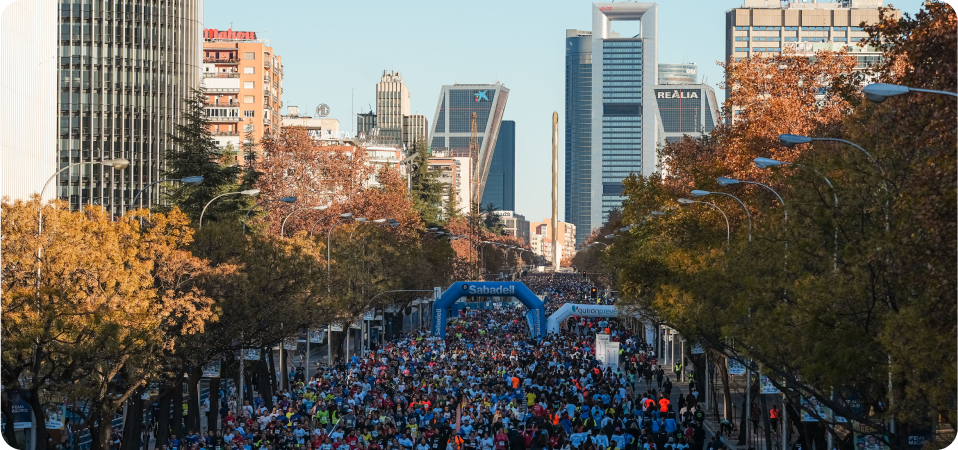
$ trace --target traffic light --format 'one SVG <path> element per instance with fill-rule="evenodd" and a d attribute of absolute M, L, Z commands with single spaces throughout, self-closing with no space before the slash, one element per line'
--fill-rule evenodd
<path fill-rule="evenodd" d="M 581 274 L 583 275 L 583 279 L 587 279 L 588 277 L 587 278 L 587 274 L 588 273 L 584 272 Z"/>
<path fill-rule="evenodd" d="M 598 297 L 598 295 L 597 288 L 593 286 L 593 287 L 590 288 L 590 291 L 591 299 L 597 299 Z"/>

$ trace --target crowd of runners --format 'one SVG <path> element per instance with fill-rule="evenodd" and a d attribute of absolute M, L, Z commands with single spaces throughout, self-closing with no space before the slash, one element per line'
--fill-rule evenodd
<path fill-rule="evenodd" d="M 172 438 L 162 448 L 170 450 L 516 450 L 524 449 L 575 450 L 703 450 L 706 439 L 703 412 L 696 408 L 698 400 L 692 382 L 687 397 L 676 392 L 644 337 L 626 328 L 615 319 L 570 317 L 559 334 L 550 334 L 539 341 L 530 338 L 524 316 L 525 309 L 508 305 L 499 309 L 463 311 L 449 321 L 445 340 L 418 333 L 394 339 L 371 352 L 330 368 L 321 368 L 275 397 L 271 411 L 261 397 L 233 412 L 225 408 L 218 431 Z M 597 302 L 589 298 L 589 285 L 580 274 L 533 274 L 522 279 L 536 294 L 544 294 L 549 313 L 565 303 Z M 617 370 L 605 368 L 594 358 L 595 334 L 601 332 L 620 343 L 621 352 Z"/>

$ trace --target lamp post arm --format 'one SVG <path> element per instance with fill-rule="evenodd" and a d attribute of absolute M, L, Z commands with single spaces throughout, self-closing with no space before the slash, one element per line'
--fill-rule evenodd
<path fill-rule="evenodd" d="M 51 176 L 46 182 L 40 192 L 41 203 L 42 205 L 42 198 L 43 194 L 48 186 L 59 174 L 68 169 L 73 167 L 78 166 L 85 164 L 95 164 L 100 163 L 95 161 L 93 162 L 83 162 L 73 163 L 60 169 Z"/>
<path fill-rule="evenodd" d="M 956 97 L 958 97 L 958 94 L 951 92 L 946 91 L 934 90 L 915 88 L 909 87 L 908 90 L 913 91 L 929 93 L 941 94 Z"/>
<path fill-rule="evenodd" d="M 752 224 L 750 212 L 743 202 L 737 197 L 733 195 L 727 193 L 721 192 L 711 192 L 713 193 L 727 196 L 732 198 L 736 200 L 742 206 L 745 211 L 747 215 L 748 221 L 748 239 L 751 243 L 751 236 Z"/>
<path fill-rule="evenodd" d="M 201 230 L 203 223 L 203 217 L 208 206 L 217 199 L 224 196 L 229 195 L 241 194 L 241 192 L 229 192 L 218 195 L 205 204 L 203 210 L 202 208 L 201 214 L 199 220 L 199 227 Z"/>
<path fill-rule="evenodd" d="M 719 211 L 723 216 L 726 222 L 727 228 L 727 245 L 730 244 L 730 223 L 728 218 L 724 211 L 716 205 L 709 202 L 699 201 L 693 201 L 696 203 L 700 203 L 705 204 Z"/>
<path fill-rule="evenodd" d="M 315 222 L 313 224 L 310 229 L 310 231 L 309 235 L 312 237 L 316 226 L 322 221 L 326 219 L 335 215 L 335 214 L 330 213 L 323 216 Z"/>
<path fill-rule="evenodd" d="M 285 237 L 284 236 L 285 225 L 287 221 L 291 216 L 300 211 L 309 209 L 313 209 L 313 207 L 302 207 L 304 208 L 299 208 L 294 210 L 283 219 L 281 226 L 281 237 Z"/>
<path fill-rule="evenodd" d="M 173 181 L 179 181 L 179 179 L 167 179 L 165 180 L 161 180 L 151 183 L 138 191 L 131 202 L 131 208 L 135 205 L 137 200 L 140 196 L 142 194 L 148 189 L 153 186 L 159 183 Z"/>
<path fill-rule="evenodd" d="M 763 187 L 772 192 L 779 200 L 783 208 L 784 218 L 787 224 L 787 209 L 785 203 L 783 199 L 775 190 L 768 186 L 759 182 L 749 181 L 740 180 L 740 182 L 750 184 L 758 185 Z"/>
<path fill-rule="evenodd" d="M 254 206 L 249 209 L 244 217 L 243 224 L 243 233 L 245 236 L 246 232 L 246 224 L 250 213 L 260 205 L 266 202 L 275 201 L 271 199 L 265 199 L 255 203 Z"/>
<path fill-rule="evenodd" d="M 810 138 L 814 141 L 827 141 L 840 142 L 854 147 L 861 151 L 879 171 L 884 177 L 884 171 L 882 167 L 874 157 L 866 150 L 860 146 L 852 142 L 843 139 L 833 138 Z"/>

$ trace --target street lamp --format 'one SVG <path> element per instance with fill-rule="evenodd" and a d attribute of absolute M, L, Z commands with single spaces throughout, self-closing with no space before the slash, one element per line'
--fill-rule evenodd
<path fill-rule="evenodd" d="M 737 197 L 733 195 L 727 193 L 721 192 L 716 192 L 701 190 L 694 190 L 690 192 L 693 197 L 699 197 L 714 194 L 720 195 L 724 195 L 732 198 L 739 202 L 745 211 L 747 215 L 748 221 L 748 239 L 751 243 L 751 233 L 752 225 L 750 213 L 748 209 L 741 200 Z"/>
<path fill-rule="evenodd" d="M 883 168 L 877 161 L 867 150 L 856 144 L 846 140 L 835 138 L 815 138 L 806 136 L 790 134 L 783 134 L 779 136 L 779 140 L 782 145 L 786 147 L 792 147 L 796 145 L 810 143 L 814 141 L 830 141 L 843 143 L 854 147 L 861 151 L 879 171 L 883 176 L 884 174 Z"/>
<path fill-rule="evenodd" d="M 330 282 L 331 278 L 330 273 L 330 259 L 331 261 L 330 244 L 331 234 L 336 225 L 343 222 L 335 222 L 329 229 L 327 237 L 327 297 L 331 295 L 331 286 Z M 328 333 L 327 337 L 328 341 L 327 347 L 328 349 L 328 361 L 329 367 L 332 367 L 332 341 L 331 337 L 332 329 L 332 324 L 327 325 Z M 348 212 L 337 215 L 340 218 L 351 218 L 354 213 Z"/>
<path fill-rule="evenodd" d="M 875 83 L 864 87 L 862 90 L 865 95 L 866 99 L 875 103 L 880 103 L 884 101 L 889 97 L 905 94 L 911 92 L 922 92 L 946 95 L 958 97 L 958 94 L 946 91 L 922 89 L 899 85 L 891 84 Z"/>
<path fill-rule="evenodd" d="M 727 246 L 730 242 L 730 224 L 727 216 L 722 209 L 712 203 L 701 201 L 692 200 L 684 198 L 679 198 L 677 202 L 681 205 L 689 205 L 697 203 L 705 204 L 719 211 L 723 216 L 726 222 L 727 228 Z"/>
<path fill-rule="evenodd" d="M 782 198 L 775 190 L 768 186 L 764 184 L 757 182 L 744 180 L 740 180 L 727 177 L 718 177 L 717 182 L 722 186 L 727 186 L 740 183 L 758 185 L 763 187 L 772 192 L 779 200 L 783 208 L 784 219 L 787 224 L 787 209 L 785 206 L 784 200 Z"/>
<path fill-rule="evenodd" d="M 275 201 L 280 201 L 286 203 L 295 203 L 296 199 L 295 195 L 290 197 L 285 197 L 278 200 L 272 199 L 265 199 L 260 201 L 256 203 L 249 209 L 244 217 L 243 224 L 243 233 L 245 236 L 246 224 L 249 216 L 252 211 L 258 206 L 263 203 Z"/>
<path fill-rule="evenodd" d="M 202 228 L 203 221 L 203 217 L 207 208 L 212 202 L 221 197 L 228 195 L 243 194 L 241 195 L 255 196 L 260 193 L 260 189 L 251 189 L 242 191 L 234 192 L 230 192 L 218 195 L 205 204 L 201 212 L 199 220 L 199 227 L 197 228 Z"/>
<path fill-rule="evenodd" d="M 288 219 L 297 212 L 305 210 L 309 210 L 324 211 L 332 205 L 326 205 L 324 206 L 319 206 L 307 207 L 299 208 L 293 211 L 285 217 L 281 224 L 281 237 L 285 237 L 285 225 Z"/>
<path fill-rule="evenodd" d="M 610 234 L 603 237 L 605 237 L 605 238 L 610 240 L 614 239 L 615 235 L 614 234 Z"/>
<path fill-rule="evenodd" d="M 178 181 L 195 186 L 201 184 L 204 180 L 204 176 L 191 176 L 180 179 L 169 179 L 157 181 L 150 184 L 140 189 L 137 193 L 133 198 L 131 202 L 131 207 L 136 204 L 137 199 L 139 198 L 141 194 L 154 185 L 164 182 L 169 182 Z"/>

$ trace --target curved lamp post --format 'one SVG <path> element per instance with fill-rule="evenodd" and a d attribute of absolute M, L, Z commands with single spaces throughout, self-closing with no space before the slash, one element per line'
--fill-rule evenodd
<path fill-rule="evenodd" d="M 747 215 L 748 221 L 748 239 L 751 243 L 751 233 L 752 225 L 750 213 L 744 203 L 737 197 L 728 193 L 713 191 L 698 190 L 694 190 L 690 193 L 695 197 L 699 197 L 714 194 L 727 196 L 732 198 L 739 202 L 745 211 Z"/>
<path fill-rule="evenodd" d="M 133 198 L 131 202 L 131 207 L 136 204 L 137 199 L 148 189 L 153 186 L 160 183 L 167 182 L 173 182 L 178 181 L 195 186 L 201 184 L 204 180 L 204 176 L 192 176 L 179 179 L 168 179 L 156 181 L 144 187 L 137 192 Z"/>
<path fill-rule="evenodd" d="M 714 204 L 709 202 L 699 201 L 683 198 L 679 198 L 677 202 L 681 205 L 690 205 L 695 203 L 699 203 L 707 205 L 719 211 L 723 216 L 726 222 L 727 228 L 727 246 L 730 242 L 730 223 L 728 218 L 724 211 L 720 208 Z"/>
<path fill-rule="evenodd" d="M 779 200 L 783 208 L 784 219 L 787 224 L 787 209 L 784 201 L 780 195 L 776 191 L 770 187 L 764 184 L 757 182 L 744 180 L 740 180 L 727 177 L 718 177 L 717 181 L 722 187 L 740 183 L 758 185 L 763 187 L 772 192 Z"/>
<path fill-rule="evenodd" d="M 862 90 L 865 95 L 866 99 L 875 103 L 880 103 L 884 101 L 889 97 L 905 94 L 911 92 L 920 92 L 937 94 L 958 97 L 956 93 L 945 91 L 924 89 L 892 84 L 875 83 L 864 87 Z"/>
<path fill-rule="evenodd" d="M 200 216 L 199 221 L 199 227 L 197 228 L 202 228 L 204 214 L 209 205 L 221 197 L 229 195 L 235 195 L 239 194 L 243 195 L 254 196 L 258 195 L 261 191 L 258 189 L 250 189 L 242 191 L 230 192 L 221 194 L 215 197 L 205 204 Z"/>
<path fill-rule="evenodd" d="M 332 205 L 326 205 L 324 206 L 319 206 L 305 207 L 296 209 L 286 216 L 282 222 L 281 227 L 281 237 L 285 237 L 285 225 L 288 219 L 297 212 L 305 210 L 309 210 L 324 211 Z"/>
<path fill-rule="evenodd" d="M 295 196 L 291 196 L 289 197 L 285 197 L 277 200 L 275 199 L 265 199 L 260 201 L 256 203 L 249 209 L 244 217 L 243 224 L 243 233 L 245 236 L 246 230 L 246 226 L 248 217 L 253 210 L 260 205 L 267 202 L 280 201 L 286 203 L 293 203 L 297 200 Z"/>

